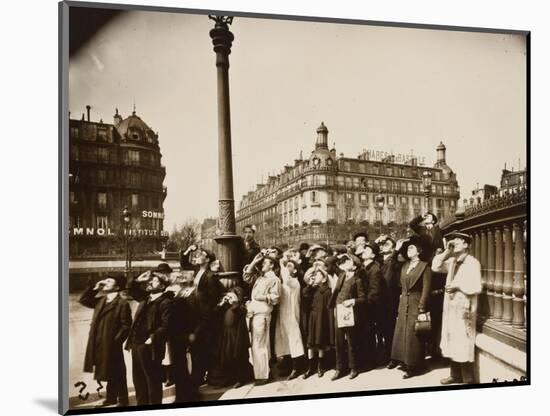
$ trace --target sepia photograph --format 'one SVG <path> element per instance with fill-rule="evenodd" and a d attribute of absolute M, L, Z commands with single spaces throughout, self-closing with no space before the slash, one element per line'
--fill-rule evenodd
<path fill-rule="evenodd" d="M 63 233 L 66 243 L 61 294 L 65 341 L 60 382 L 68 414 L 304 399 L 529 384 L 529 74 L 530 32 L 487 28 L 453 27 L 138 6 L 60 2 L 62 73 L 67 90 L 62 112 Z"/>

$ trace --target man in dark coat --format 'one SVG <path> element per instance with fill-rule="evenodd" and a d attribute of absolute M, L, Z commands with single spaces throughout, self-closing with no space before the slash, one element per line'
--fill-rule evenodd
<path fill-rule="evenodd" d="M 251 225 L 246 225 L 243 230 L 243 237 L 244 253 L 242 266 L 249 264 L 253 261 L 254 257 L 259 253 L 261 249 L 259 245 L 255 240 L 255 226 Z"/>
<path fill-rule="evenodd" d="M 131 312 L 128 301 L 120 296 L 119 291 L 126 286 L 124 276 L 109 275 L 106 279 L 100 281 L 94 286 L 90 285 L 81 296 L 79 301 L 82 305 L 94 309 L 85 356 L 84 372 L 94 372 L 95 380 L 107 382 L 106 391 L 106 399 L 99 407 L 114 405 L 128 406 L 128 392 L 126 374 L 126 368 L 123 353 L 123 344 L 127 337 L 132 323 Z"/>
<path fill-rule="evenodd" d="M 339 277 L 329 303 L 329 308 L 336 308 L 340 304 L 346 307 L 353 307 L 355 325 L 351 327 L 336 328 L 336 370 L 331 380 L 336 380 L 340 378 L 347 362 L 347 366 L 350 370 L 349 378 L 353 379 L 358 376 L 359 362 L 358 352 L 360 332 L 359 332 L 362 327 L 362 310 L 366 300 L 367 296 L 363 281 L 359 276 L 356 271 L 361 265 L 361 261 L 355 256 L 348 254 L 343 254 L 338 257 L 338 266 L 343 272 Z"/>
<path fill-rule="evenodd" d="M 432 282 L 429 306 L 432 322 L 432 334 L 430 342 L 430 350 L 432 357 L 441 358 L 441 353 L 440 346 L 444 294 L 445 278 L 445 274 L 439 273 L 432 273 Z M 425 215 L 414 218 L 408 225 L 417 235 L 425 237 L 429 244 L 429 251 L 425 253 L 422 260 L 426 261 L 430 266 L 434 256 L 443 251 L 444 247 L 442 234 L 438 224 L 438 218 L 431 212 L 427 212 Z"/>
<path fill-rule="evenodd" d="M 383 305 L 382 304 L 383 313 L 385 317 L 382 330 L 385 343 L 387 347 L 386 354 L 383 358 L 386 363 L 390 360 L 391 350 L 396 321 L 398 312 L 399 300 L 401 292 L 401 285 L 400 281 L 401 269 L 403 263 L 398 260 L 399 253 L 395 250 L 396 242 L 386 235 L 382 235 L 375 241 L 379 244 L 381 257 L 381 270 L 387 290 L 387 296 Z M 392 364 L 391 368 L 397 366 Z"/>
<path fill-rule="evenodd" d="M 164 292 L 169 283 L 168 278 L 171 269 L 166 263 L 162 263 L 149 273 L 143 274 L 133 281 L 129 291 L 136 300 L 140 300 L 125 348 L 132 351 L 132 360 L 133 380 L 136 393 L 137 405 L 162 404 L 162 397 L 163 393 L 162 386 L 164 376 L 162 366 L 162 361 L 165 355 L 167 337 L 170 323 L 171 301 L 171 294 Z M 146 283 L 145 292 L 140 286 Z"/>
<path fill-rule="evenodd" d="M 192 370 L 191 379 L 193 387 L 196 391 L 203 384 L 206 372 L 212 361 L 213 338 L 212 333 L 214 327 L 215 313 L 216 307 L 222 296 L 224 289 L 222 285 L 214 273 L 210 270 L 209 265 L 215 258 L 214 254 L 205 249 L 193 245 L 180 255 L 180 262 L 182 270 L 192 270 L 195 272 L 193 284 L 196 289 L 196 300 L 199 311 L 199 318 L 189 337 L 192 360 Z"/>
<path fill-rule="evenodd" d="M 363 281 L 363 285 L 367 293 L 367 297 L 364 306 L 364 315 L 362 333 L 361 339 L 362 347 L 361 355 L 365 369 L 369 370 L 375 367 L 377 362 L 377 351 L 382 356 L 392 345 L 387 345 L 387 341 L 383 329 L 385 327 L 387 318 L 387 311 L 382 308 L 387 304 L 387 290 L 378 261 L 379 257 L 379 248 L 377 244 L 373 242 L 367 242 L 363 245 L 357 246 L 356 254 L 360 255 L 362 260 L 362 266 L 359 270 L 359 275 Z"/>
<path fill-rule="evenodd" d="M 186 273 L 180 280 L 175 283 L 173 292 L 174 296 L 171 304 L 170 321 L 168 335 L 168 343 L 171 356 L 172 366 L 172 371 L 175 387 L 175 403 L 196 399 L 196 392 L 191 382 L 191 378 L 188 370 L 187 351 L 190 344 L 191 335 L 198 324 L 200 312 L 196 298 L 196 289 L 193 285 L 193 275 Z"/>

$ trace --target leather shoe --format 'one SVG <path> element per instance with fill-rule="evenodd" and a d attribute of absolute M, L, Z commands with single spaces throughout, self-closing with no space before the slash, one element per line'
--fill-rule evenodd
<path fill-rule="evenodd" d="M 393 369 L 397 367 L 398 365 L 397 363 L 392 361 L 393 362 L 391 362 L 385 367 L 388 369 Z"/>
<path fill-rule="evenodd" d="M 259 379 L 254 382 L 255 387 L 256 386 L 262 386 L 268 384 L 269 380 L 270 379 Z"/>
<path fill-rule="evenodd" d="M 334 381 L 340 378 L 341 376 L 341 374 L 339 370 L 336 370 L 332 377 L 331 376 L 331 381 Z"/>
<path fill-rule="evenodd" d="M 101 403 L 95 406 L 95 408 L 100 408 L 104 407 L 113 406 L 117 405 L 117 401 L 113 402 L 105 400 Z"/>
<path fill-rule="evenodd" d="M 287 380 L 291 380 L 296 378 L 298 377 L 298 373 L 297 370 L 293 369 L 287 378 Z"/>
<path fill-rule="evenodd" d="M 418 375 L 418 373 L 409 371 L 406 371 L 402 378 L 404 379 L 408 379 L 413 377 L 417 375 Z"/>
<path fill-rule="evenodd" d="M 445 385 L 459 383 L 463 382 L 462 381 L 455 378 L 451 376 L 440 380 L 440 384 Z"/>
<path fill-rule="evenodd" d="M 357 371 L 352 369 L 350 372 L 349 377 L 350 380 L 356 378 L 358 376 L 358 372 Z"/>
<path fill-rule="evenodd" d="M 313 371 L 310 369 L 309 369 L 303 374 L 302 378 L 305 379 L 306 379 L 313 375 Z"/>

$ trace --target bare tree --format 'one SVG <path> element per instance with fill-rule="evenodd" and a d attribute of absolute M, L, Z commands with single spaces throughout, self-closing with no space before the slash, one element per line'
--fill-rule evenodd
<path fill-rule="evenodd" d="M 191 244 L 195 244 L 198 242 L 200 235 L 200 222 L 194 218 L 188 218 L 180 227 L 174 225 L 172 232 L 170 234 L 167 244 L 167 251 L 177 251 L 188 248 Z"/>

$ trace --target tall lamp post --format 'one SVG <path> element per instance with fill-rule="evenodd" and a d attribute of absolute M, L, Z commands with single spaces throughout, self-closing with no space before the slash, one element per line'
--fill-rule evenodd
<path fill-rule="evenodd" d="M 431 210 L 431 200 L 430 196 L 431 196 L 432 174 L 430 171 L 424 171 L 422 175 L 422 179 L 424 191 L 425 201 L 425 206 L 426 212 Z"/>
<path fill-rule="evenodd" d="M 218 137 L 219 202 L 219 214 L 218 225 L 219 235 L 214 238 L 217 244 L 217 253 L 224 271 L 220 276 L 221 282 L 228 288 L 236 285 L 242 269 L 241 258 L 241 250 L 242 244 L 241 237 L 236 235 L 232 163 L 229 81 L 228 73 L 229 67 L 229 57 L 234 36 L 230 31 L 228 26 L 232 24 L 233 17 L 208 15 L 216 23 L 209 33 L 213 44 L 213 49 L 216 54 L 217 82 Z"/>
<path fill-rule="evenodd" d="M 385 203 L 385 198 L 383 195 L 379 194 L 375 197 L 376 204 L 376 208 L 379 213 L 379 218 L 380 226 L 379 233 L 382 234 L 383 216 L 383 211 Z"/>
<path fill-rule="evenodd" d="M 124 208 L 121 215 L 123 220 L 124 226 L 124 232 L 125 254 L 125 268 L 124 272 L 126 276 L 130 273 L 131 265 L 129 247 L 129 230 L 131 218 L 131 214 L 127 207 Z"/>

